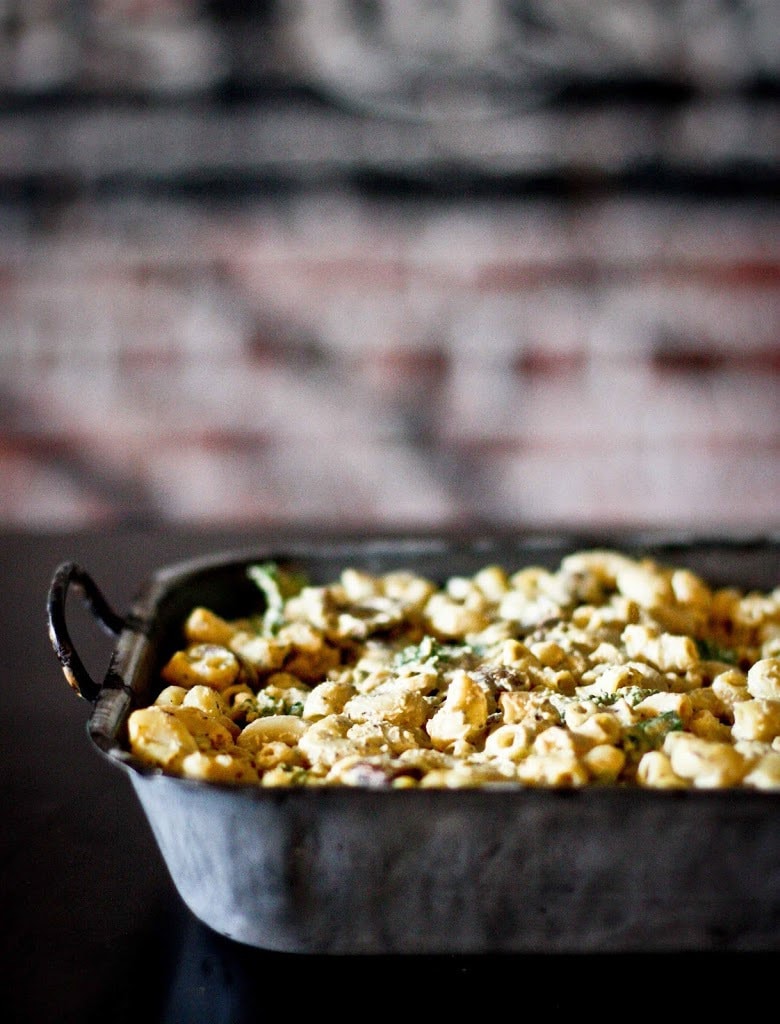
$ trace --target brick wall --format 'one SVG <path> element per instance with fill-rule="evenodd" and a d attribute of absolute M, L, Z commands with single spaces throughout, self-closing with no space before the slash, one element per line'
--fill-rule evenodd
<path fill-rule="evenodd" d="M 226 211 L 150 202 L 69 212 L 69 222 L 47 226 L 9 224 L 3 231 L 0 317 L 2 413 L 0 517 L 7 523 L 72 524 L 121 520 L 421 522 L 494 520 L 758 526 L 775 521 L 779 503 L 778 213 L 774 207 L 606 201 L 565 217 L 554 203 L 373 202 L 314 195 L 289 202 L 248 201 Z"/>
<path fill-rule="evenodd" d="M 60 82 L 20 99 L 20 82 L 6 83 L 7 107 L 0 121 L 0 525 L 60 528 L 119 523 L 270 524 L 391 527 L 453 525 L 654 525 L 712 530 L 776 528 L 780 507 L 780 214 L 776 200 L 776 92 L 768 88 L 667 102 L 630 91 L 620 103 L 560 104 L 491 120 L 427 124 L 365 115 L 278 88 L 227 101 L 214 96 L 215 66 L 196 85 L 167 80 L 140 105 L 89 88 L 63 102 Z M 194 17 L 195 4 L 167 7 L 181 40 L 202 46 L 207 25 Z M 182 34 L 188 12 L 200 35 Z M 147 8 L 117 4 L 126 18 Z"/>

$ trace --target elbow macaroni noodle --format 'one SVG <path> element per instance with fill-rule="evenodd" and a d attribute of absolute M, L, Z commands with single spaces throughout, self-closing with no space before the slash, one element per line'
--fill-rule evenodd
<path fill-rule="evenodd" d="M 228 621 L 205 607 L 194 608 L 183 625 L 183 643 L 161 670 L 161 689 L 153 705 L 133 711 L 128 720 L 129 748 L 138 758 L 170 774 L 216 782 L 259 786 L 462 787 L 574 787 L 611 785 L 666 789 L 745 788 L 780 791 L 780 586 L 768 593 L 712 588 L 692 571 L 609 550 L 582 550 L 563 558 L 555 571 L 530 565 L 511 574 L 491 564 L 470 577 L 453 576 L 440 585 L 409 570 L 376 575 L 351 567 L 326 586 L 296 581 L 273 565 L 251 567 L 250 573 L 267 595 L 267 611 L 260 617 Z"/>

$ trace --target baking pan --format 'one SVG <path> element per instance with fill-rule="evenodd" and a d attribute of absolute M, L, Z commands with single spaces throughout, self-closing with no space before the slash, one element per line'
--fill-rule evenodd
<path fill-rule="evenodd" d="M 246 578 L 247 565 L 271 560 L 325 584 L 347 564 L 378 573 L 405 567 L 439 580 L 497 563 L 511 570 L 532 564 L 553 568 L 571 551 L 606 546 L 693 569 L 713 585 L 768 590 L 778 585 L 780 562 L 777 536 L 700 538 L 652 533 L 604 535 L 521 534 L 339 538 L 223 552 L 163 567 L 152 574 L 125 614 L 116 614 L 87 570 L 67 561 L 55 570 L 48 596 L 49 637 L 68 682 L 92 706 L 86 727 L 96 749 L 130 779 L 179 895 L 193 914 L 213 930 L 238 942 L 275 951 L 326 954 L 445 954 L 671 951 L 763 951 L 780 949 L 780 793 L 740 789 L 663 791 L 628 787 L 435 789 L 281 788 L 241 787 L 167 776 L 129 755 L 125 725 L 130 711 L 155 699 L 159 670 L 179 642 L 181 622 L 195 604 L 204 604 L 226 617 L 245 614 L 259 592 Z M 68 593 L 76 593 L 114 642 L 104 679 L 97 681 L 85 670 L 65 622 Z"/>

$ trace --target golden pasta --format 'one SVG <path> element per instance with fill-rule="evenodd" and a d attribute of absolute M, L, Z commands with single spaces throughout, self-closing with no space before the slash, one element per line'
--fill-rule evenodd
<path fill-rule="evenodd" d="M 182 642 L 160 672 L 160 690 L 153 706 L 133 711 L 128 720 L 129 745 L 136 757 L 171 774 L 215 782 L 257 786 L 468 787 L 508 786 L 537 787 L 627 786 L 662 789 L 727 788 L 780 789 L 780 585 L 768 594 L 713 587 L 689 570 L 612 550 L 582 550 L 564 557 L 555 570 L 530 565 L 514 572 L 489 564 L 470 577 L 454 576 L 439 583 L 407 570 L 377 575 L 349 566 L 332 582 L 316 586 L 271 564 L 251 566 L 249 575 L 265 595 L 265 613 L 229 622 L 205 606 L 193 608 L 183 625 Z"/>

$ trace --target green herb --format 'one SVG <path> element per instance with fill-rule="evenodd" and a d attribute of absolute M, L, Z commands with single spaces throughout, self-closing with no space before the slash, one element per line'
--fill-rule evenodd
<path fill-rule="evenodd" d="M 733 649 L 725 647 L 712 640 L 705 638 L 698 638 L 696 644 L 700 657 L 704 660 L 709 660 L 722 662 L 734 665 L 739 665 L 739 656 Z"/>
<path fill-rule="evenodd" d="M 394 667 L 398 668 L 408 664 L 419 663 L 434 667 L 440 662 L 452 662 L 466 654 L 472 654 L 474 649 L 467 645 L 462 646 L 445 644 L 426 634 L 418 644 L 407 646 L 397 652 L 394 657 Z"/>
<path fill-rule="evenodd" d="M 285 602 L 291 597 L 296 596 L 309 582 L 303 574 L 281 569 L 275 561 L 250 565 L 247 569 L 247 575 L 263 593 L 266 601 L 266 610 L 260 621 L 261 631 L 268 634 L 275 634 L 284 621 L 283 615 Z"/>
<path fill-rule="evenodd" d="M 656 689 L 643 687 L 626 687 L 624 693 L 625 699 L 630 707 L 635 707 L 644 700 L 660 691 Z"/>
<path fill-rule="evenodd" d="M 588 698 L 601 707 L 607 707 L 616 703 L 619 699 L 623 699 L 630 707 L 634 707 L 648 697 L 658 692 L 656 689 L 633 686 L 623 687 L 616 691 L 608 693 L 594 694 Z"/>
<path fill-rule="evenodd" d="M 255 701 L 257 713 L 259 717 L 266 717 L 274 715 L 292 715 L 301 716 L 303 712 L 303 703 L 300 701 L 288 702 L 282 697 L 274 697 L 260 690 Z"/>
<path fill-rule="evenodd" d="M 273 697 L 261 690 L 256 697 L 245 697 L 239 706 L 242 719 L 249 720 L 277 715 L 291 715 L 302 718 L 304 704 L 300 701 L 287 702 L 282 698 Z"/>
<path fill-rule="evenodd" d="M 608 707 L 614 704 L 620 697 L 624 696 L 621 692 L 617 691 L 613 692 L 609 692 L 595 693 L 588 696 L 589 701 L 590 700 L 599 707 Z"/>
<path fill-rule="evenodd" d="M 435 662 L 444 656 L 444 646 L 431 635 L 425 635 L 419 644 L 409 645 L 396 652 L 394 656 L 394 667 L 420 662 Z"/>
<path fill-rule="evenodd" d="M 644 753 L 660 748 L 667 734 L 671 732 L 683 730 L 683 723 L 677 712 L 670 711 L 642 721 L 629 728 L 625 733 L 623 739 L 623 747 L 629 757 L 633 760 L 638 761 Z"/>

